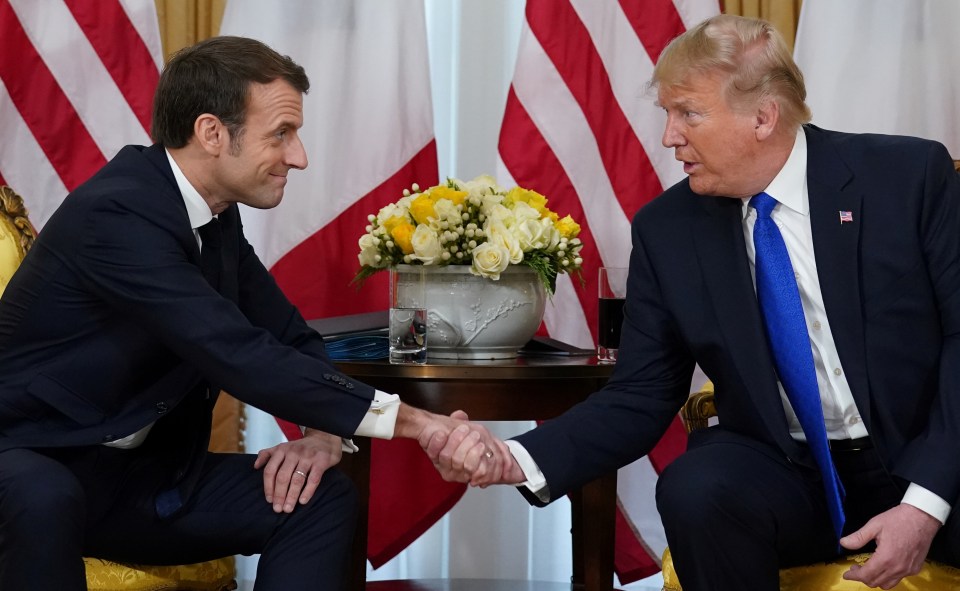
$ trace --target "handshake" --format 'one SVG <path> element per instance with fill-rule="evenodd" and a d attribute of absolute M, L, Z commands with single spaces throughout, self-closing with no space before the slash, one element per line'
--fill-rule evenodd
<path fill-rule="evenodd" d="M 416 439 L 427 454 L 444 480 L 468 483 L 473 486 L 485 487 L 494 484 L 519 484 L 527 479 L 505 442 L 495 437 L 483 426 L 469 421 L 466 412 L 456 411 L 448 417 L 431 413 L 402 404 L 398 419 L 396 436 Z"/>

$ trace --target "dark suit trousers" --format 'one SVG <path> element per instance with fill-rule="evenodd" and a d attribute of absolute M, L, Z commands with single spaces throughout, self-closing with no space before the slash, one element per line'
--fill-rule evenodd
<path fill-rule="evenodd" d="M 778 591 L 778 569 L 832 559 L 838 555 L 838 544 L 833 534 L 818 471 L 793 464 L 777 449 L 741 435 L 713 428 L 691 435 L 689 449 L 662 472 L 657 485 L 657 502 L 679 579 L 685 591 Z M 888 475 L 874 450 L 834 453 L 834 460 L 846 491 L 845 509 L 847 517 L 844 535 L 854 532 L 874 516 L 900 503 L 906 484 Z M 960 520 L 953 514 L 935 540 L 930 557 L 955 565 L 960 564 Z"/>
<path fill-rule="evenodd" d="M 298 506 L 291 514 L 275 514 L 265 499 L 261 471 L 252 469 L 255 456 L 240 454 L 208 454 L 196 489 L 181 512 L 166 521 L 156 517 L 154 499 L 169 471 L 166 459 L 140 450 L 119 450 L 98 446 L 41 452 L 19 449 L 0 453 L 0 589 L 82 591 L 86 589 L 82 555 L 135 563 L 154 564 L 192 563 L 235 554 L 261 554 L 255 591 L 340 589 L 356 520 L 356 495 L 351 482 L 338 470 L 328 470 L 310 503 Z"/>

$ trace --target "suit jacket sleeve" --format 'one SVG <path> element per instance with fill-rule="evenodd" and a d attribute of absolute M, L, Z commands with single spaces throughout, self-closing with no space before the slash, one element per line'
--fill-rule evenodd
<path fill-rule="evenodd" d="M 906 444 L 901 454 L 894 460 L 893 473 L 926 488 L 953 504 L 960 498 L 960 476 L 955 459 L 960 453 L 960 238 L 960 180 L 943 145 L 930 143 L 926 152 L 924 176 L 917 181 L 921 183 L 922 201 L 918 209 L 917 236 L 936 304 L 936 310 L 930 310 L 930 318 L 939 320 L 941 339 L 938 366 L 933 377 L 937 382 L 934 387 L 917 382 L 914 392 L 901 392 L 901 396 L 916 397 L 920 407 L 930 409 L 924 422 L 915 426 L 903 425 L 904 432 L 916 434 Z M 900 357 L 909 362 L 908 343 L 898 342 L 894 346 L 900 349 Z M 908 286 L 890 286 L 889 296 Z M 878 400 L 874 405 L 877 413 L 885 413 Z M 927 405 L 924 392 L 935 392 Z"/>
<path fill-rule="evenodd" d="M 604 388 L 559 417 L 546 422 L 536 429 L 516 438 L 528 450 L 546 478 L 552 500 L 556 499 L 582 484 L 627 464 L 648 453 L 663 434 L 688 396 L 694 361 L 682 341 L 669 311 L 662 300 L 658 279 L 647 255 L 644 227 L 653 221 L 641 211 L 633 221 L 632 232 L 633 249 L 631 255 L 624 324 L 616 369 Z"/>
<path fill-rule="evenodd" d="M 123 200 L 106 199 L 97 201 L 85 219 L 78 262 L 79 273 L 86 279 L 89 289 L 109 303 L 112 308 L 161 341 L 176 355 L 196 367 L 205 377 L 243 401 L 274 415 L 304 425 L 346 437 L 353 435 L 373 397 L 373 389 L 341 375 L 324 355 L 322 339 L 306 326 L 296 309 L 288 302 L 241 235 L 238 276 L 241 283 L 240 306 L 221 296 L 203 277 L 196 261 L 196 243 L 189 226 L 173 217 L 184 213 L 165 205 L 128 207 Z"/>

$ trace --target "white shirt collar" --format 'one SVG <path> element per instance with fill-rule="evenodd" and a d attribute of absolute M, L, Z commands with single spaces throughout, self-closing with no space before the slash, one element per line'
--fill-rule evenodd
<path fill-rule="evenodd" d="M 794 145 L 786 162 L 779 172 L 764 191 L 781 204 L 804 216 L 808 215 L 809 205 L 806 170 L 807 166 L 807 146 L 805 134 L 802 126 L 798 128 Z M 748 203 L 751 198 L 743 198 L 743 218 L 748 215 L 749 211 Z"/>
<path fill-rule="evenodd" d="M 212 220 L 213 215 L 209 207 L 198 192 L 186 178 L 178 165 L 171 155 L 169 151 L 164 149 L 169 162 L 178 187 L 181 193 L 192 229 L 197 229 Z"/>

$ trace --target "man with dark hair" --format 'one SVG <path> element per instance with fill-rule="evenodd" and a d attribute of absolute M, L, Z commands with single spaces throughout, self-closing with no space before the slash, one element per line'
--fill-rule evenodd
<path fill-rule="evenodd" d="M 267 209 L 281 203 L 288 171 L 306 168 L 307 158 L 297 132 L 302 124 L 302 96 L 310 85 L 302 68 L 257 41 L 223 36 L 178 52 L 163 73 L 156 93 L 153 130 L 158 143 L 150 147 L 129 146 L 68 197 L 46 226 L 0 299 L 0 589 L 85 590 L 83 555 L 144 564 L 192 563 L 234 554 L 261 554 L 256 590 L 339 589 L 355 522 L 355 491 L 335 466 L 351 436 L 428 438 L 466 423 L 414 409 L 339 372 L 326 355 L 323 342 L 285 298 L 244 237 L 236 203 Z M 305 438 L 262 451 L 258 456 L 207 453 L 212 407 L 221 388 L 259 409 L 305 426 Z M 498 473 L 503 457 L 485 429 L 468 427 L 491 445 L 473 460 Z"/>
<path fill-rule="evenodd" d="M 662 143 L 674 151 L 688 177 L 645 206 L 635 217 L 623 331 L 617 366 L 606 387 L 567 413 L 507 443 L 514 456 L 499 482 L 516 483 L 531 502 L 541 504 L 649 452 L 686 400 L 695 363 L 714 381 L 719 425 L 691 434 L 688 449 L 659 476 L 656 499 L 679 578 L 685 590 L 778 591 L 778 568 L 821 561 L 871 545 L 876 551 L 864 565 L 851 568 L 844 577 L 887 589 L 920 569 L 926 557 L 960 566 L 960 519 L 950 510 L 960 496 L 960 296 L 960 180 L 943 145 L 916 138 L 832 132 L 810 125 L 802 76 L 780 35 L 765 21 L 720 14 L 692 28 L 669 44 L 655 66 L 652 83 L 667 117 Z M 496 482 L 493 474 L 477 478 L 462 460 L 478 446 L 454 432 L 448 439 L 440 432 L 427 448 L 447 477 L 483 485 Z"/>

